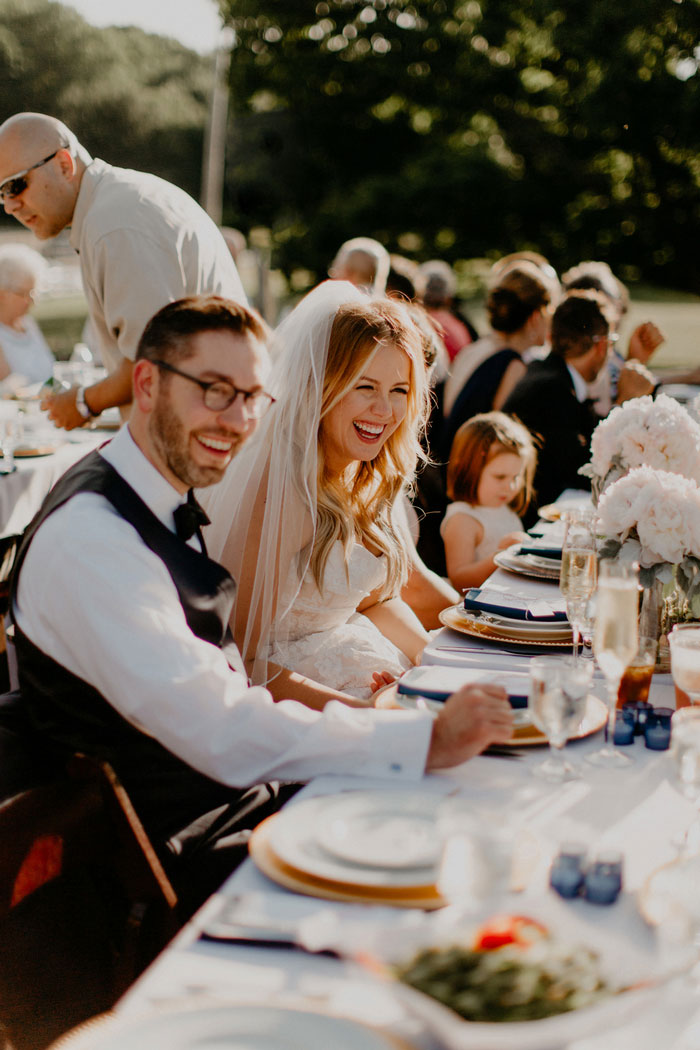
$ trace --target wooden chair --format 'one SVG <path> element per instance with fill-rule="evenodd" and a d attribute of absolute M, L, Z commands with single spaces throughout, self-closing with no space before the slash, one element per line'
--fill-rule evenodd
<path fill-rule="evenodd" d="M 31 786 L 15 786 L 0 804 L 0 1019 L 15 1050 L 39 1050 L 85 1018 L 108 1009 L 177 930 L 176 894 L 117 776 L 108 764 L 76 754 L 64 770 L 39 771 Z M 3 752 L 25 744 L 11 732 L 0 728 L 0 772 Z"/>
<path fill-rule="evenodd" d="M 10 578 L 22 536 L 17 533 L 0 537 L 0 692 L 6 691 L 10 686 L 9 672 L 7 668 L 6 657 L 7 643 L 5 631 L 5 618 L 9 611 Z"/>

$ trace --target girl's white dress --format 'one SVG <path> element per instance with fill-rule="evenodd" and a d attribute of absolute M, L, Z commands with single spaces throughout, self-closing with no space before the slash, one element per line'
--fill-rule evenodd
<path fill-rule="evenodd" d="M 523 527 L 521 520 L 509 506 L 490 507 L 474 506 L 462 501 L 456 501 L 449 505 L 440 527 L 440 533 L 444 540 L 444 525 L 453 516 L 459 514 L 465 514 L 475 519 L 482 525 L 484 532 L 483 538 L 476 548 L 474 556 L 474 561 L 479 561 L 493 555 L 497 550 L 501 539 L 506 535 L 514 531 L 522 531 Z"/>
<path fill-rule="evenodd" d="M 384 581 L 385 575 L 385 559 L 374 555 L 360 544 L 355 544 L 351 551 L 347 571 L 341 542 L 337 542 L 331 548 L 325 567 L 323 590 L 319 592 L 310 570 L 306 575 L 290 610 L 284 617 L 281 635 L 286 641 L 274 644 L 268 659 L 288 669 L 359 698 L 369 698 L 372 671 L 381 669 L 398 676 L 413 664 L 366 616 L 356 612 L 357 605 Z M 292 594 L 296 583 L 292 569 L 288 578 Z"/>

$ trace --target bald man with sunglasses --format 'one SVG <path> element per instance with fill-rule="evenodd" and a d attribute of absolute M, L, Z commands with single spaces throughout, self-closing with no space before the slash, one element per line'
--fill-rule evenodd
<path fill-rule="evenodd" d="M 70 129 L 50 115 L 20 112 L 0 125 L 0 199 L 6 211 L 43 241 L 70 227 L 70 244 L 78 254 L 92 326 L 108 376 L 97 384 L 46 395 L 43 404 L 56 425 L 69 430 L 83 425 L 109 407 L 120 406 L 124 415 L 131 400 L 133 360 L 141 333 L 150 317 L 163 306 L 190 294 L 215 293 L 243 304 L 247 301 L 233 259 L 219 230 L 197 203 L 182 190 L 151 174 L 114 167 L 90 156 Z"/>

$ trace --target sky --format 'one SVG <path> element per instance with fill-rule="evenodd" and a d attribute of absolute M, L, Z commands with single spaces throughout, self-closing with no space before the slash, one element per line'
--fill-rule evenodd
<path fill-rule="evenodd" d="M 110 25 L 135 25 L 147 31 L 173 37 L 192 49 L 205 53 L 215 49 L 221 25 L 217 2 L 213 0 L 64 0 L 64 6 L 74 7 L 91 25 L 102 27 Z"/>

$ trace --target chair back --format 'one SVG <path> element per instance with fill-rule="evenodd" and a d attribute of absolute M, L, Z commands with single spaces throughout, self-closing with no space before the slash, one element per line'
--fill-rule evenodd
<path fill-rule="evenodd" d="M 0 1026 L 5 1026 L 15 1050 L 39 1050 L 74 1025 L 110 1007 L 178 929 L 177 896 L 121 782 L 108 764 L 77 754 L 63 767 L 44 765 L 25 735 L 0 726 L 0 1000 Z M 5 771 L 2 757 L 12 755 Z"/>

